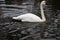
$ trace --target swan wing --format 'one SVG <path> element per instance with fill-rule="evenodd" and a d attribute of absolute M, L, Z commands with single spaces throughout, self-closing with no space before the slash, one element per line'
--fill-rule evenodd
<path fill-rule="evenodd" d="M 18 16 L 22 21 L 29 22 L 40 22 L 41 21 L 40 17 L 36 16 L 38 15 L 32 14 L 24 14 L 20 16 Z"/>

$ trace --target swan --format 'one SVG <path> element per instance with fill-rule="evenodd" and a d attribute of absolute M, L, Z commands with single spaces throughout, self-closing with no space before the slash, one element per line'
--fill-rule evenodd
<path fill-rule="evenodd" d="M 30 13 L 23 14 L 16 17 L 13 17 L 14 20 L 21 20 L 23 22 L 45 22 L 46 20 L 43 9 L 43 5 L 45 5 L 45 1 L 42 1 L 40 5 L 41 13 L 42 19 L 38 16 L 34 14 Z"/>

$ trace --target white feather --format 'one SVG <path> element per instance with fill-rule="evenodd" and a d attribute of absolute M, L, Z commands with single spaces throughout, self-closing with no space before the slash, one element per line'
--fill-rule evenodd
<path fill-rule="evenodd" d="M 41 7 L 40 6 L 41 10 L 42 19 L 38 16 L 34 14 L 30 13 L 23 14 L 16 17 L 13 17 L 13 19 L 17 20 L 21 20 L 23 22 L 45 22 L 46 20 L 46 19 L 44 15 L 43 8 L 44 3 L 45 5 L 45 1 L 42 1 L 40 5 Z"/>

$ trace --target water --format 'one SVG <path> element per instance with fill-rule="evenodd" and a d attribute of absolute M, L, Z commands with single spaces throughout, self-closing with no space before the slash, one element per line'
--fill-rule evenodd
<path fill-rule="evenodd" d="M 25 2 L 23 1 L 23 3 L 21 5 L 17 5 L 17 4 L 11 4 L 11 5 L 5 4 L 5 3 L 3 3 L 0 6 L 2 11 L 3 11 L 0 13 L 1 15 L 0 15 L 0 30 L 1 32 L 0 32 L 0 36 L 1 38 L 0 38 L 1 40 L 29 40 L 30 39 L 30 40 L 37 40 L 37 39 L 40 40 L 40 39 L 42 40 L 44 40 L 44 39 L 41 39 L 41 36 L 43 36 L 43 38 L 54 38 L 55 37 L 56 38 L 57 37 L 58 38 L 56 35 L 59 35 L 57 34 L 58 33 L 58 28 L 57 27 L 59 25 L 59 18 L 60 18 L 60 16 L 59 15 L 54 15 L 52 16 L 52 14 L 56 14 L 56 13 L 52 12 L 52 10 L 51 10 L 51 5 L 46 5 L 46 8 L 45 8 L 45 15 L 46 15 L 46 19 L 48 20 L 45 23 L 29 23 L 29 22 L 20 22 L 20 21 L 13 20 L 12 17 L 24 14 L 29 12 L 33 13 L 39 16 L 41 16 L 39 14 L 36 13 L 40 13 L 40 9 L 39 9 L 39 2 L 36 4 L 36 7 L 34 7 L 34 1 L 31 0 L 29 0 Z M 41 30 L 44 30 L 44 31 L 41 31 Z M 4 0 L 3 2 L 5 2 Z M 59 12 L 57 12 L 59 14 Z M 57 16 L 55 17 L 55 16 Z M 45 32 L 43 33 L 43 32 Z M 2 34 L 4 34 L 2 35 Z M 40 34 L 42 34 L 40 35 Z M 37 10 L 38 10 L 38 11 Z M 42 32 L 42 33 L 41 32 Z M 47 39 L 48 40 L 48 39 Z M 55 39 L 54 40 L 55 40 Z"/>

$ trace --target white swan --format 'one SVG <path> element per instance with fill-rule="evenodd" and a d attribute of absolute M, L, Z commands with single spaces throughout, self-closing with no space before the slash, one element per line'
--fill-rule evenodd
<path fill-rule="evenodd" d="M 21 20 L 23 22 L 45 22 L 46 20 L 45 16 L 44 15 L 43 9 L 43 5 L 45 5 L 45 1 L 42 1 L 40 5 L 41 13 L 42 19 L 38 16 L 34 14 L 30 13 L 23 14 L 19 16 L 15 17 L 12 18 L 16 20 Z"/>

